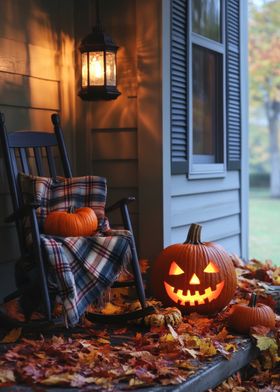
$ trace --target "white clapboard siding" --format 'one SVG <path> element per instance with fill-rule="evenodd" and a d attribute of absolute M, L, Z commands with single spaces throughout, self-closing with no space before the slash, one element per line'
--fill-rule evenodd
<path fill-rule="evenodd" d="M 171 189 L 171 243 L 179 243 L 185 241 L 188 228 L 191 223 L 198 223 L 202 225 L 202 237 L 203 241 L 214 241 L 225 245 L 228 251 L 240 254 L 240 235 L 241 231 L 240 224 L 240 212 L 241 208 L 240 197 L 240 175 L 238 171 L 231 171 L 222 179 L 187 181 L 186 176 L 180 175 L 173 175 L 171 179 L 172 188 Z"/>
<path fill-rule="evenodd" d="M 197 221 L 195 222 L 202 225 L 202 241 L 211 241 L 216 242 L 220 244 L 226 248 L 230 252 L 240 254 L 240 219 L 238 214 L 230 216 L 221 218 L 205 222 L 201 222 Z M 189 225 L 179 227 L 172 229 L 172 235 L 171 239 L 172 243 L 183 243 L 186 239 Z"/>
<path fill-rule="evenodd" d="M 186 175 L 173 175 L 171 179 L 171 196 L 177 196 L 181 195 L 205 193 L 216 191 L 230 190 L 239 189 L 240 185 L 239 172 L 237 171 L 232 172 L 228 172 L 224 178 L 220 179 L 213 179 L 204 181 L 196 180 L 191 181 L 187 181 Z"/>
<path fill-rule="evenodd" d="M 236 190 L 232 191 L 212 192 L 201 194 L 173 197 L 171 200 L 171 221 L 172 227 L 176 227 L 198 221 L 203 222 L 235 214 L 239 214 L 240 210 L 239 191 Z"/>

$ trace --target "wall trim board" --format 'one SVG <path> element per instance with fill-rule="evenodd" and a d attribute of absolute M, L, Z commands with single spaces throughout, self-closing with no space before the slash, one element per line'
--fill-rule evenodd
<path fill-rule="evenodd" d="M 171 27 L 170 23 L 171 13 L 171 2 L 168 0 L 163 0 L 162 3 L 162 75 L 165 75 L 162 79 L 162 132 L 163 154 L 162 168 L 163 184 L 162 190 L 163 194 L 163 247 L 170 246 L 172 225 L 171 220 L 171 196 L 172 192 L 171 173 L 171 158 L 170 154 L 171 148 L 171 63 L 170 59 L 171 51 Z"/>
<path fill-rule="evenodd" d="M 240 177 L 241 185 L 241 255 L 244 259 L 248 259 L 249 255 L 249 224 L 248 220 L 249 202 L 249 160 L 248 115 L 248 48 L 247 44 L 248 40 L 248 0 L 240 1 L 240 24 L 241 28 L 240 35 L 240 53 L 241 85 L 241 179 Z"/>
<path fill-rule="evenodd" d="M 149 257 L 152 261 L 163 247 L 163 173 L 162 150 L 163 146 L 162 133 L 162 60 L 161 56 L 162 50 L 162 0 L 143 0 L 141 1 L 136 1 L 136 39 L 138 90 L 137 94 L 138 152 L 139 216 L 139 248 L 141 257 Z M 148 222 L 149 229 L 147 232 L 147 223 Z"/>

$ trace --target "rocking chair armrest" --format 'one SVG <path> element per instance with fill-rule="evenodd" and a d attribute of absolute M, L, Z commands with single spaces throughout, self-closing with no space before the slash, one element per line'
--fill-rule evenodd
<path fill-rule="evenodd" d="M 18 209 L 7 217 L 5 219 L 5 223 L 9 223 L 13 222 L 17 219 L 22 218 L 29 215 L 31 210 L 33 209 L 37 209 L 40 205 L 41 204 L 30 202 L 32 203 L 25 204 Z"/>
<path fill-rule="evenodd" d="M 106 213 L 117 209 L 123 207 L 123 206 L 128 204 L 134 201 L 135 201 L 135 197 L 131 196 L 126 198 L 121 199 L 112 205 L 105 209 Z"/>

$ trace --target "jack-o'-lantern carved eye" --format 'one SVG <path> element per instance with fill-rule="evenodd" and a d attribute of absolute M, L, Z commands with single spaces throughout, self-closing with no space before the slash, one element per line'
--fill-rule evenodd
<path fill-rule="evenodd" d="M 204 270 L 204 272 L 209 273 L 215 273 L 219 272 L 219 269 L 217 265 L 211 261 L 209 263 Z"/>
<path fill-rule="evenodd" d="M 174 260 L 171 264 L 169 271 L 169 275 L 180 275 L 184 273 L 184 271 L 179 267 L 175 261 Z"/>

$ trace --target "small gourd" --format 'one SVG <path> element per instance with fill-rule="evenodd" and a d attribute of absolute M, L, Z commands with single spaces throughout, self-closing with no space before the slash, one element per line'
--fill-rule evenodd
<path fill-rule="evenodd" d="M 134 320 L 134 323 L 139 324 L 144 323 L 144 325 L 151 327 L 158 327 L 165 326 L 168 324 L 172 326 L 176 326 L 182 322 L 182 315 L 179 309 L 175 307 L 164 308 L 156 309 L 154 313 L 146 316 L 142 319 L 142 318 Z M 139 300 L 130 305 L 130 311 L 140 310 L 141 306 Z M 146 305 L 151 305 L 148 300 Z"/>

